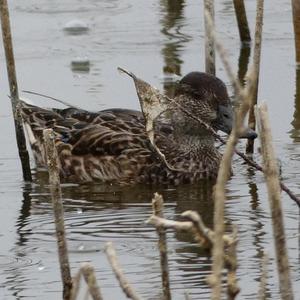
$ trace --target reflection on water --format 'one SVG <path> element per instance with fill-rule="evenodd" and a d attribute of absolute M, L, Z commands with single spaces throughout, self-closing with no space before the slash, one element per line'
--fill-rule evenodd
<path fill-rule="evenodd" d="M 126 67 L 148 80 L 164 87 L 167 93 L 172 93 L 173 74 L 181 75 L 199 68 L 203 46 L 203 31 L 199 32 L 198 24 L 202 24 L 203 4 L 196 0 L 103 1 L 89 0 L 84 1 L 76 0 L 58 1 L 12 0 L 12 15 L 16 17 L 15 30 L 17 64 L 19 68 L 21 85 L 67 100 L 74 99 L 74 104 L 89 109 L 100 109 L 102 104 L 106 106 L 133 107 L 138 103 L 133 86 L 118 75 L 115 70 L 118 65 Z M 189 209 L 199 212 L 207 226 L 212 227 L 213 213 L 212 186 L 204 182 L 197 185 L 166 189 L 142 186 L 124 187 L 97 184 L 71 185 L 66 183 L 62 187 L 65 211 L 65 221 L 73 275 L 83 261 L 89 261 L 94 265 L 105 299 L 124 299 L 103 251 L 106 241 L 113 241 L 121 264 L 129 280 L 144 299 L 161 299 L 160 269 L 156 230 L 144 223 L 152 212 L 151 201 L 154 192 L 160 192 L 165 198 L 165 217 L 179 220 L 182 212 Z M 1 226 L 0 237 L 2 245 L 0 255 L 0 299 L 60 299 L 61 287 L 51 200 L 46 172 L 34 170 L 34 183 L 23 186 L 15 148 L 9 103 L 1 108 L 0 126 L 4 133 L 0 135 L 0 214 Z M 239 230 L 238 258 L 239 262 L 238 275 L 241 292 L 239 299 L 256 299 L 259 279 L 260 261 L 264 250 L 270 254 L 267 299 L 279 299 L 272 231 L 269 207 L 263 176 L 235 159 L 233 166 L 234 174 L 227 185 L 226 226 L 228 233 L 234 223 Z M 292 81 L 294 68 L 286 62 L 294 45 L 290 35 L 286 29 L 291 20 L 288 11 L 281 9 L 290 5 L 290 1 L 277 1 L 266 2 L 265 29 L 268 33 L 264 42 L 261 93 L 270 99 L 272 112 L 280 112 L 280 119 L 270 115 L 275 127 L 274 134 L 279 133 L 280 139 L 275 140 L 283 166 L 283 177 L 296 194 L 300 194 L 299 178 L 300 174 L 299 130 L 300 76 L 297 70 L 294 117 L 290 137 L 285 133 L 291 128 L 279 122 L 288 117 L 288 126 L 293 112 L 290 91 L 282 86 L 285 80 Z M 206 283 L 206 277 L 210 272 L 211 260 L 189 234 L 167 231 L 172 299 L 183 299 L 184 290 L 188 291 L 192 299 L 209 299 L 210 291 Z M 232 1 L 216 2 L 216 18 L 221 37 L 228 43 L 233 64 L 238 66 L 238 77 L 243 83 L 250 55 L 250 48 L 242 47 L 238 58 L 239 46 L 238 33 L 234 39 L 236 27 Z M 299 217 L 297 209 L 287 196 L 282 194 L 289 251 L 295 294 L 300 294 L 299 229 Z M 89 33 L 79 36 L 67 36 L 62 29 L 67 22 L 79 18 L 89 24 Z M 88 57 L 91 61 L 90 72 L 74 74 L 70 69 L 70 63 L 75 56 Z M 255 19 L 255 6 L 250 3 L 249 20 Z M 226 79 L 221 67 L 217 64 L 219 78 Z M 165 75 L 163 81 L 158 75 L 162 69 Z M 281 16 L 282 27 L 278 27 L 278 16 Z M 283 100 L 285 110 L 280 109 Z"/>
<path fill-rule="evenodd" d="M 164 59 L 164 63 L 163 70 L 165 74 L 174 73 L 181 76 L 181 65 L 183 61 L 180 57 L 180 53 L 182 49 L 185 42 L 188 41 L 188 37 L 181 33 L 181 28 L 183 24 L 185 1 L 183 0 L 161 0 L 161 3 L 163 15 L 161 22 L 162 28 L 161 32 L 166 36 L 166 41 L 162 52 Z"/>
<path fill-rule="evenodd" d="M 240 52 L 238 64 L 238 78 L 241 84 L 244 85 L 245 83 L 245 77 L 247 73 L 248 69 L 249 60 L 251 52 L 251 48 L 250 45 L 244 44 L 246 45 L 242 44 L 241 43 Z"/>
<path fill-rule="evenodd" d="M 191 38 L 186 34 L 182 33 L 182 28 L 185 23 L 184 16 L 185 0 L 161 0 L 161 5 L 162 15 L 160 23 L 162 28 L 161 31 L 165 38 L 164 45 L 161 52 L 164 60 L 163 70 L 164 76 L 163 84 L 165 93 L 170 97 L 173 97 L 176 83 L 174 84 L 176 77 L 174 79 L 174 75 L 181 75 L 181 66 L 183 62 L 181 57 L 184 46 Z"/>
<path fill-rule="evenodd" d="M 291 123 L 293 127 L 294 128 L 290 131 L 290 135 L 294 142 L 300 142 L 300 70 L 298 67 L 296 70 L 295 82 L 296 90 L 295 89 L 294 107 L 295 109 L 293 117 L 294 117 L 293 121 Z"/>
<path fill-rule="evenodd" d="M 145 221 L 152 213 L 151 200 L 155 189 L 143 186 L 122 188 L 115 186 L 89 184 L 77 186 L 63 185 L 62 189 L 65 211 L 65 222 L 71 259 L 78 268 L 78 263 L 86 259 L 94 261 L 104 260 L 103 247 L 107 241 L 114 241 L 124 269 L 135 278 L 137 289 L 141 291 L 146 290 L 150 291 L 153 286 L 160 286 L 160 282 L 156 233 L 153 227 L 146 226 Z M 11 255 L 17 256 L 21 253 L 27 261 L 18 275 L 14 274 L 16 281 L 12 282 L 8 277 L 5 281 L 6 286 L 13 288 L 16 282 L 22 287 L 27 280 L 38 288 L 42 283 L 37 279 L 41 276 L 47 285 L 49 291 L 58 289 L 60 285 L 59 276 L 52 281 L 45 276 L 49 276 L 50 268 L 57 267 L 56 247 L 53 222 L 51 200 L 49 196 L 47 173 L 39 171 L 35 173 L 33 186 L 24 188 L 23 200 L 16 226 L 18 237 Z M 204 252 L 200 249 L 189 234 L 169 232 L 168 237 L 170 259 L 169 263 L 175 289 L 190 288 L 193 294 L 193 289 L 207 291 L 205 277 L 209 272 L 211 263 Z M 178 219 L 183 211 L 190 209 L 196 210 L 203 215 L 203 219 L 210 227 L 213 213 L 212 188 L 207 182 L 196 186 L 184 186 L 178 189 L 160 190 L 165 200 L 165 216 L 172 219 Z M 19 262 L 15 262 L 13 266 L 5 266 L 5 273 L 11 274 L 13 270 L 21 266 Z M 114 279 L 107 266 L 106 274 L 108 285 Z M 21 297 L 24 291 L 17 287 L 15 293 Z M 143 270 L 151 267 L 151 271 L 146 277 Z M 98 270 L 96 262 L 95 266 L 101 277 L 102 265 Z M 33 275 L 27 272 L 33 269 L 37 273 Z M 25 291 L 33 297 L 32 291 Z"/>

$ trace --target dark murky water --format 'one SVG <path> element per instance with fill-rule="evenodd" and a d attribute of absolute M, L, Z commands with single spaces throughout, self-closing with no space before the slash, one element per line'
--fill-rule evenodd
<path fill-rule="evenodd" d="M 10 4 L 19 84 L 20 88 L 44 93 L 73 103 L 84 108 L 94 110 L 111 107 L 138 108 L 138 103 L 132 83 L 116 71 L 117 66 L 125 67 L 162 89 L 167 88 L 169 78 L 167 72 L 183 75 L 192 70 L 204 70 L 202 1 L 190 0 L 160 0 L 134 1 L 102 0 L 28 1 L 12 0 Z M 24 184 L 17 153 L 9 101 L 6 96 L 8 92 L 3 52 L 1 47 L 1 66 L 0 153 L 0 242 L 0 299 L 60 299 L 61 287 L 56 244 L 47 177 L 44 172 L 35 172 L 32 186 Z M 104 244 L 108 241 L 113 241 L 121 263 L 130 281 L 141 295 L 148 299 L 160 299 L 160 271 L 155 231 L 144 223 L 152 211 L 150 201 L 154 190 L 143 187 L 128 188 L 108 187 L 95 184 L 78 186 L 70 185 L 63 186 L 66 225 L 73 273 L 78 269 L 80 262 L 91 261 L 95 267 L 105 299 L 123 299 L 103 251 Z M 294 47 L 290 1 L 266 1 L 259 99 L 268 101 L 276 151 L 281 161 L 283 179 L 295 193 L 300 194 L 300 73 L 296 73 L 294 61 Z M 279 299 L 270 214 L 263 176 L 250 169 L 239 160 L 234 160 L 234 175 L 228 185 L 228 200 L 226 204 L 226 219 L 228 224 L 237 224 L 239 231 L 238 257 L 240 262 L 238 273 L 241 292 L 239 299 L 255 299 L 258 287 L 260 258 L 264 249 L 270 254 L 268 289 L 270 299 Z M 174 299 L 183 299 L 184 290 L 189 291 L 192 299 L 209 299 L 209 289 L 204 280 L 210 269 L 211 261 L 187 235 L 168 232 L 171 283 Z M 166 217 L 176 219 L 186 208 L 199 211 L 208 225 L 212 224 L 212 202 L 209 187 L 197 185 L 162 191 L 166 201 Z M 299 209 L 284 193 L 283 200 L 287 238 L 295 295 L 300 295 L 299 236 Z M 228 49 L 232 63 L 238 71 L 240 48 L 232 1 L 217 1 L 216 17 L 219 34 Z M 62 29 L 71 20 L 82 20 L 90 29 L 74 36 Z M 89 58 L 90 64 L 82 70 L 72 69 L 71 62 L 78 57 Z M 246 1 L 249 21 L 252 25 L 255 17 L 255 1 Z M 222 66 L 218 63 L 217 74 L 228 83 Z M 54 105 L 46 101 L 34 98 L 35 103 L 43 105 Z"/>

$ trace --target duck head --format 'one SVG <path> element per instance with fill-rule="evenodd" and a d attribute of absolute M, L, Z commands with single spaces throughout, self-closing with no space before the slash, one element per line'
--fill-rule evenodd
<path fill-rule="evenodd" d="M 232 131 L 234 120 L 234 113 L 225 84 L 221 80 L 214 76 L 203 72 L 192 72 L 184 76 L 180 81 L 175 94 L 176 101 L 182 105 L 187 110 L 205 122 L 217 131 L 220 130 L 228 134 Z M 205 134 L 205 129 L 197 122 L 181 112 L 175 112 L 173 115 L 173 123 L 177 123 L 176 127 L 180 127 L 180 130 L 193 135 Z M 240 138 L 256 139 L 257 135 L 256 132 L 249 128 L 245 128 Z"/>

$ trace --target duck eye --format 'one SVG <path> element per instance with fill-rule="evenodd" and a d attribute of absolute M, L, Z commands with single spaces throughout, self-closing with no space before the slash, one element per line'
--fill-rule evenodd
<path fill-rule="evenodd" d="M 222 115 L 226 118 L 229 118 L 229 114 L 226 113 Z"/>

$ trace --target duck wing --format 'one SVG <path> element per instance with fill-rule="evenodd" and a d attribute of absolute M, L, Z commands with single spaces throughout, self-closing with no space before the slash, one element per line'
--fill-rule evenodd
<path fill-rule="evenodd" d="M 43 130 L 47 128 L 53 129 L 56 137 L 56 145 L 60 161 L 61 173 L 64 178 L 76 177 L 75 181 L 99 179 L 103 181 L 128 181 L 138 176 L 142 169 L 156 161 L 156 156 L 151 147 L 145 129 L 143 116 L 141 112 L 123 109 L 112 109 L 96 112 L 90 112 L 73 108 L 61 109 L 52 109 L 50 110 L 23 103 L 22 108 L 23 117 L 30 141 L 33 152 L 38 165 L 42 166 L 46 166 L 45 152 L 43 141 Z M 168 130 L 163 131 L 164 126 L 159 125 L 162 129 L 162 133 L 158 135 L 158 140 L 163 139 L 164 135 L 167 135 Z"/>

